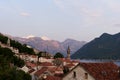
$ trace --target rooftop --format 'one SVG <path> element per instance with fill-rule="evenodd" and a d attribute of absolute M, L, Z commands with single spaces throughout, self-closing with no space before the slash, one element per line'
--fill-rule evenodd
<path fill-rule="evenodd" d="M 118 66 L 113 63 L 109 62 L 110 63 L 79 63 L 79 65 L 83 67 L 87 72 L 88 70 L 88 73 L 92 75 L 96 80 L 105 80 L 103 79 L 108 80 L 120 80 L 119 74 L 119 70 Z"/>
<path fill-rule="evenodd" d="M 53 76 L 46 76 L 48 77 L 44 80 L 63 80 L 59 77 Z"/>
<path fill-rule="evenodd" d="M 53 66 L 53 64 L 49 62 L 42 62 L 42 64 L 41 62 L 39 66 Z"/>
<path fill-rule="evenodd" d="M 36 76 L 40 76 L 42 74 L 46 71 L 47 71 L 48 68 L 47 67 L 43 67 L 35 73 Z"/>

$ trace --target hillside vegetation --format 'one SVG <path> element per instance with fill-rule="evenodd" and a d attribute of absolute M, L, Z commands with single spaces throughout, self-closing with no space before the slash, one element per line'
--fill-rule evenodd
<path fill-rule="evenodd" d="M 15 54 L 12 50 L 7 47 L 4 48 L 0 46 L 0 80 L 31 80 L 31 76 L 23 71 L 18 69 L 22 67 L 26 64 L 25 63 L 23 59 L 22 61 L 19 57 L 15 56 Z M 20 52 L 28 53 L 30 54 L 34 54 L 34 52 L 32 48 L 28 48 L 24 45 L 20 44 L 20 43 L 13 40 L 10 40 L 11 44 L 9 45 L 15 48 L 19 49 Z M 5 35 L 0 34 L 0 39 L 1 45 L 7 45 L 8 37 L 4 36 Z"/>
<path fill-rule="evenodd" d="M 120 33 L 114 35 L 110 35 L 110 34 L 105 33 L 103 34 L 98 38 L 96 38 L 90 42 L 85 45 L 74 54 L 73 53 L 72 58 L 77 59 L 75 58 L 80 59 L 120 59 Z"/>
<path fill-rule="evenodd" d="M 34 48 L 30 48 L 26 46 L 28 45 L 24 44 L 23 45 L 17 41 L 10 39 L 10 46 L 14 48 L 17 48 L 18 49 L 20 53 L 24 53 L 31 54 L 35 54 L 34 50 L 32 49 Z M 3 35 L 4 34 L 0 34 L 0 42 L 3 44 L 7 44 L 9 38 L 8 37 Z"/>

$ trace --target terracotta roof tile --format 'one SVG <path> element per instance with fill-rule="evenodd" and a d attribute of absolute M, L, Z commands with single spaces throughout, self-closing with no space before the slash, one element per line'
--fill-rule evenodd
<path fill-rule="evenodd" d="M 49 67 L 48 70 L 49 71 L 53 73 L 55 72 L 56 67 Z"/>
<path fill-rule="evenodd" d="M 53 64 L 49 62 L 43 62 L 39 65 L 42 66 L 53 66 Z"/>
<path fill-rule="evenodd" d="M 117 65 L 116 65 L 113 63 L 80 63 L 81 66 L 87 71 L 88 71 L 88 73 L 92 75 L 96 80 L 119 80 L 120 79 L 118 71 L 119 70 Z"/>
<path fill-rule="evenodd" d="M 70 64 L 65 65 L 70 68 L 74 66 L 76 66 L 72 63 L 68 63 Z"/>
<path fill-rule="evenodd" d="M 56 73 L 54 72 L 58 71 L 63 71 L 62 67 L 50 67 L 49 66 L 48 71 Z"/>
<path fill-rule="evenodd" d="M 37 76 L 39 76 L 46 71 L 47 71 L 48 68 L 47 67 L 43 67 L 34 74 Z"/>
<path fill-rule="evenodd" d="M 55 73 L 54 76 L 61 77 L 63 77 L 64 73 Z"/>
<path fill-rule="evenodd" d="M 59 77 L 53 76 L 46 76 L 48 77 L 44 80 L 63 80 Z"/>
<path fill-rule="evenodd" d="M 26 66 L 31 68 L 36 67 L 36 64 L 34 63 L 28 62 L 27 61 Z"/>
<path fill-rule="evenodd" d="M 35 69 L 32 69 L 27 72 L 30 73 L 31 73 L 35 71 Z"/>

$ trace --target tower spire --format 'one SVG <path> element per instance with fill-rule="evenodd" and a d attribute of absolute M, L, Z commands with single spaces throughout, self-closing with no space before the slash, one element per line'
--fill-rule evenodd
<path fill-rule="evenodd" d="M 68 45 L 67 52 L 67 58 L 70 59 L 70 47 Z"/>

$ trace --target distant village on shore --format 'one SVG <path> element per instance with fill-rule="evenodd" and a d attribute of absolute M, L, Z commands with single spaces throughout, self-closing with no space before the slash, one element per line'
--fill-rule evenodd
<path fill-rule="evenodd" d="M 120 69 L 117 65 L 112 62 L 96 63 L 85 63 L 81 62 L 78 60 L 72 60 L 70 57 L 70 46 L 68 46 L 68 49 L 66 51 L 67 56 L 62 58 L 56 58 L 52 55 L 50 53 L 46 52 L 39 51 L 35 49 L 34 50 L 36 54 L 40 54 L 39 56 L 37 55 L 31 55 L 24 53 L 20 53 L 18 49 L 10 46 L 10 41 L 8 38 L 7 43 L 8 44 L 2 44 L 0 41 L 0 46 L 3 47 L 5 47 L 11 49 L 15 54 L 18 57 L 25 61 L 25 65 L 21 68 L 17 68 L 25 72 L 30 74 L 32 78 L 32 80 L 120 80 Z M 29 47 L 31 46 L 26 46 Z"/>

